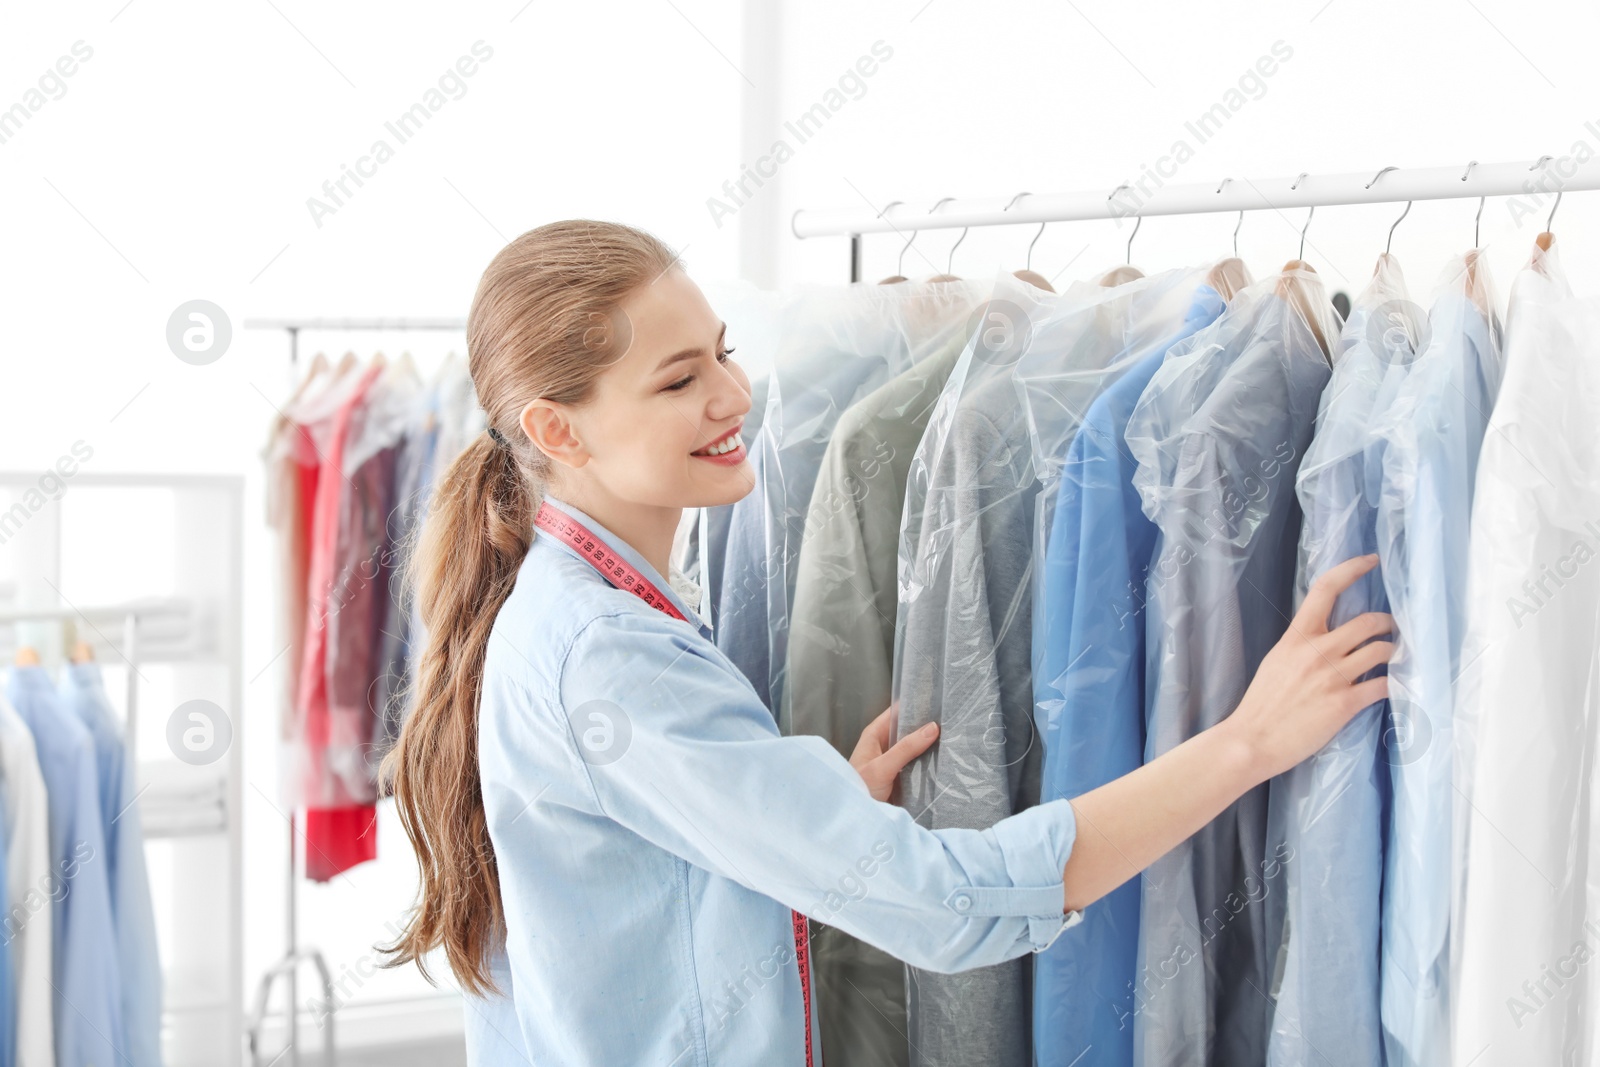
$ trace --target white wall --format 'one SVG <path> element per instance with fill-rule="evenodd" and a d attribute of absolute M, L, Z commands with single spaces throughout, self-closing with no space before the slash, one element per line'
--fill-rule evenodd
<path fill-rule="evenodd" d="M 773 242 L 781 281 L 842 281 L 848 264 L 844 239 L 794 240 L 786 226 L 794 208 L 1113 187 L 1139 176 L 1182 137 L 1196 152 L 1170 182 L 1524 159 L 1600 144 L 1600 78 L 1587 51 L 1600 21 L 1592 6 L 1570 2 L 1318 0 L 1229 4 L 906 0 L 882 4 L 818 0 L 780 12 L 778 58 L 749 54 L 735 0 L 629 0 L 611 4 L 319 5 L 296 0 L 226 4 L 112 0 L 91 6 L 29 5 L 9 11 L 0 38 L 0 110 L 19 101 L 80 40 L 93 52 L 0 147 L 0 289 L 5 307 L 0 468 L 45 468 L 80 438 L 93 446 L 92 470 L 232 470 L 250 475 L 252 508 L 262 498 L 258 451 L 289 376 L 283 339 L 238 331 L 246 315 L 464 315 L 480 270 L 508 238 L 545 220 L 578 215 L 618 218 L 649 227 L 683 250 L 693 274 L 706 279 L 737 274 L 743 223 Z M 306 937 L 331 951 L 335 973 L 355 963 L 412 891 L 405 840 L 389 822 L 380 840 L 383 861 L 304 895 Z M 769 100 L 777 116 L 798 118 L 880 41 L 891 52 L 819 132 L 794 150 L 754 203 L 719 221 L 707 203 L 766 149 L 759 129 L 741 143 L 740 99 Z M 256 511 L 247 517 L 249 571 L 245 719 L 250 778 L 271 794 L 275 685 L 270 545 Z M 1367 278 L 1397 207 L 1321 208 L 1311 226 L 1305 256 L 1336 284 L 1355 289 Z M 251 973 L 279 948 L 282 820 L 248 787 Z M 1418 203 L 1393 238 L 1416 295 L 1425 297 L 1446 257 L 1469 246 L 1476 201 Z M 1095 272 L 1122 260 L 1128 227 L 1109 222 L 1050 225 L 1035 249 L 1034 266 L 1048 276 Z M 1139 232 L 1133 260 L 1149 269 L 1223 254 L 1236 216 L 1151 219 Z M 209 367 L 182 364 L 165 345 L 165 323 L 176 305 L 200 297 L 222 305 L 236 328 L 230 352 Z M 1577 288 L 1600 292 L 1600 193 L 1568 195 L 1555 222 Z M 494 52 L 407 144 L 383 130 L 481 39 Z M 1247 216 L 1239 248 L 1259 277 L 1296 253 L 1304 211 Z M 958 275 L 1019 267 L 1034 226 L 972 232 L 954 258 Z M 1215 103 L 1280 40 L 1293 54 L 1201 145 L 1184 125 Z M 1544 219 L 1515 224 L 1502 200 L 1483 211 L 1483 238 L 1504 288 Z M 383 136 L 396 154 L 318 226 L 306 203 Z M 409 346 L 426 365 L 453 342 L 445 338 L 306 338 L 308 350 Z M 906 259 L 907 274 L 942 270 L 955 233 L 924 233 Z M 402 995 L 422 988 L 413 975 L 381 974 L 363 982 L 356 998 Z M 865 277 L 891 273 L 900 241 L 868 237 Z M 108 537 L 155 537 L 134 514 Z"/>

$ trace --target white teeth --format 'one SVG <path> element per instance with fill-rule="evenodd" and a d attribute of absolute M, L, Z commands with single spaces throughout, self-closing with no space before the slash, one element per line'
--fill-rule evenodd
<path fill-rule="evenodd" d="M 726 441 L 718 445 L 702 450 L 701 454 L 710 456 L 723 455 L 736 450 L 740 444 L 740 438 L 736 433 Z"/>

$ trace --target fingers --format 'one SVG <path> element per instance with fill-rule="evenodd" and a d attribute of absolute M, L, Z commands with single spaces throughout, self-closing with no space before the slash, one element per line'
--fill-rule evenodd
<path fill-rule="evenodd" d="M 1395 645 L 1392 641 L 1374 641 L 1351 652 L 1339 665 L 1341 672 L 1352 681 L 1378 665 L 1388 663 L 1392 657 Z"/>
<path fill-rule="evenodd" d="M 889 765 L 895 775 L 914 759 L 921 755 L 934 743 L 938 735 L 938 723 L 929 723 L 905 737 L 888 749 L 880 759 L 880 763 Z"/>
<path fill-rule="evenodd" d="M 893 707 L 886 709 L 869 724 L 865 733 L 870 735 L 877 745 L 880 751 L 888 748 L 891 741 L 891 718 Z"/>
<path fill-rule="evenodd" d="M 1296 629 L 1307 634 L 1327 633 L 1327 621 L 1339 594 L 1378 564 L 1378 557 L 1375 553 L 1351 558 L 1327 570 L 1312 583 L 1295 619 Z"/>
<path fill-rule="evenodd" d="M 1352 714 L 1373 704 L 1383 699 L 1389 695 L 1389 678 L 1384 675 L 1357 684 L 1351 688 L 1354 703 Z"/>
<path fill-rule="evenodd" d="M 1395 630 L 1393 615 L 1382 612 L 1368 612 L 1356 616 L 1329 632 L 1324 645 L 1325 650 L 1338 655 L 1347 654 L 1370 639 L 1383 634 L 1392 634 Z"/>

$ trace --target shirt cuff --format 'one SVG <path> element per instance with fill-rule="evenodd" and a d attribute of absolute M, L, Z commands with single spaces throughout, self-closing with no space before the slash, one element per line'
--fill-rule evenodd
<path fill-rule="evenodd" d="M 1035 953 L 1049 949 L 1061 932 L 1083 920 L 1081 911 L 1065 912 L 1063 872 L 1076 838 L 1076 817 L 1068 800 L 1060 799 L 1036 806 L 1000 821 L 984 833 L 994 836 L 1012 885 L 1001 887 L 964 887 L 954 890 L 945 901 L 946 906 L 963 916 L 1012 916 L 1028 918 L 1029 938 Z"/>

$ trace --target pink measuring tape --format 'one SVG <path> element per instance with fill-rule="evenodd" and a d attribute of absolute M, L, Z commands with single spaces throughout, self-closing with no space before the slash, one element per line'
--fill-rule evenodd
<path fill-rule="evenodd" d="M 543 500 L 535 518 L 535 525 L 577 549 L 580 555 L 594 566 L 603 577 L 617 588 L 635 593 L 648 604 L 677 619 L 687 621 L 667 596 L 625 560 L 613 553 L 602 539 L 563 510 Z M 797 911 L 791 911 L 792 928 L 804 1006 L 805 1060 L 807 1067 L 813 1067 L 812 986 L 809 962 L 809 937 L 806 917 Z"/>

